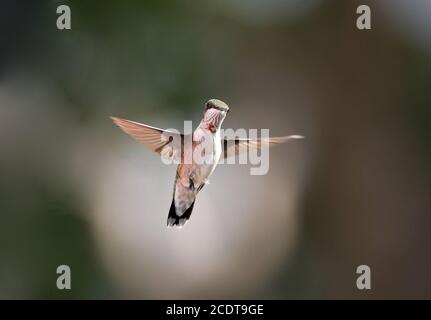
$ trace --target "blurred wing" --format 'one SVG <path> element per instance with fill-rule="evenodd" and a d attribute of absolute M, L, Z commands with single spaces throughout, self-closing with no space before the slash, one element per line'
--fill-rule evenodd
<path fill-rule="evenodd" d="M 291 136 L 277 137 L 273 137 L 261 139 L 224 139 L 223 143 L 224 149 L 224 158 L 226 159 L 233 156 L 236 156 L 242 153 L 246 152 L 250 149 L 255 149 L 260 150 L 263 146 L 268 147 L 286 142 L 293 139 L 302 139 L 304 136 L 296 135 L 289 135 Z"/>
<path fill-rule="evenodd" d="M 160 154 L 167 159 L 181 159 L 181 152 L 184 139 L 184 135 L 175 133 L 161 129 L 136 122 L 115 117 L 111 117 L 114 123 L 122 129 L 122 130 L 153 151 Z"/>

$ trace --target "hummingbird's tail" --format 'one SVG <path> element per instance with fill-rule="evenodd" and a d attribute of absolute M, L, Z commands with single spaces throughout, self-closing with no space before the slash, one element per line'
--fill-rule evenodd
<path fill-rule="evenodd" d="M 193 201 L 189 207 L 183 212 L 185 213 L 179 214 L 177 213 L 177 209 L 175 205 L 175 199 L 173 199 L 172 202 L 169 212 L 167 220 L 167 226 L 170 227 L 175 227 L 173 226 L 182 227 L 188 221 L 191 215 L 193 208 L 195 200 L 193 198 Z"/>

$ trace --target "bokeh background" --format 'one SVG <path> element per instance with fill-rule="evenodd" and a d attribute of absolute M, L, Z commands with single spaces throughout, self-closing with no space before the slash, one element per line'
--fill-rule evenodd
<path fill-rule="evenodd" d="M 431 62 L 431 2 L 426 0 L 333 1 L 327 0 L 96 1 L 0 1 L 0 298 L 158 299 L 215 298 L 329 299 L 396 298 L 431 298 Z M 159 158 L 122 133 L 109 119 L 112 114 L 156 126 L 181 129 L 185 120 L 199 121 L 205 100 L 218 97 L 232 107 L 224 128 L 270 128 L 271 135 L 302 134 L 307 139 L 271 149 L 269 174 L 250 177 L 248 165 L 221 165 L 199 197 L 189 224 L 180 231 L 165 228 L 176 167 L 164 165 Z M 356 30 L 356 6 L 369 3 L 372 11 L 372 31 Z M 364 264 L 372 267 L 372 291 L 359 291 L 356 287 L 356 266 Z M 56 268 L 65 263 L 72 269 L 72 290 L 62 292 L 56 288 Z M 72 31 L 58 31 L 56 7 L 67 3 L 72 9 Z"/>

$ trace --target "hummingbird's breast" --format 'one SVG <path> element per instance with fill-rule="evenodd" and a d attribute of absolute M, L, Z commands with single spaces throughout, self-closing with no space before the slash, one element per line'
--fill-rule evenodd
<path fill-rule="evenodd" d="M 221 154 L 221 147 L 220 132 L 218 129 L 215 133 L 209 132 L 200 132 L 200 129 L 197 129 L 194 134 L 194 140 L 197 142 L 194 148 L 193 164 L 191 166 L 190 175 L 196 186 L 200 185 L 205 184 L 208 178 L 213 172 L 220 158 Z M 205 151 L 205 157 L 200 156 L 203 150 Z M 205 139 L 201 139 L 204 135 Z"/>

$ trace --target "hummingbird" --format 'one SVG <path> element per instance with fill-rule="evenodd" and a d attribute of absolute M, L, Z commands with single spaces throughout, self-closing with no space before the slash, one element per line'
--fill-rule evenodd
<path fill-rule="evenodd" d="M 221 126 L 229 110 L 228 105 L 219 99 L 212 99 L 206 102 L 202 120 L 192 134 L 181 134 L 140 123 L 116 117 L 111 117 L 114 123 L 131 136 L 151 150 L 159 154 L 166 159 L 176 159 L 178 162 L 173 190 L 173 197 L 168 215 L 167 222 L 167 227 L 183 227 L 190 218 L 194 205 L 196 197 L 205 185 L 209 182 L 208 178 L 212 175 L 222 155 L 224 159 L 232 156 L 236 156 L 251 149 L 259 150 L 263 147 L 267 147 L 285 142 L 291 139 L 299 139 L 304 137 L 297 135 L 251 139 L 236 138 L 232 139 L 222 138 L 220 132 Z M 202 155 L 206 161 L 197 160 L 196 154 Z"/>

